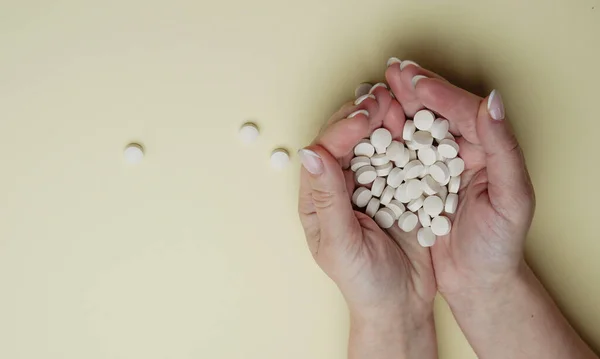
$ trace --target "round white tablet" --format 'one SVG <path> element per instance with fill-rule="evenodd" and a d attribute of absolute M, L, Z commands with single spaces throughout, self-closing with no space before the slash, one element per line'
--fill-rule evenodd
<path fill-rule="evenodd" d="M 386 164 L 391 161 L 390 160 L 386 155 L 385 153 L 381 154 L 376 154 L 371 157 L 371 164 L 374 166 L 381 166 Z"/>
<path fill-rule="evenodd" d="M 450 173 L 448 167 L 442 162 L 435 162 L 429 169 L 429 173 L 433 178 L 435 180 L 439 183 L 443 185 L 447 184 L 449 180 L 450 176 Z"/>
<path fill-rule="evenodd" d="M 358 98 L 362 96 L 367 95 L 369 94 L 371 89 L 373 86 L 372 84 L 368 83 L 361 83 L 355 90 L 355 98 Z"/>
<path fill-rule="evenodd" d="M 405 171 L 400 168 L 397 167 L 392 169 L 387 178 L 387 184 L 393 188 L 397 188 L 404 180 L 404 172 Z"/>
<path fill-rule="evenodd" d="M 419 221 L 423 227 L 429 227 L 431 224 L 431 217 L 427 214 L 423 208 L 420 208 L 417 213 L 418 215 Z"/>
<path fill-rule="evenodd" d="M 430 166 L 436 162 L 437 158 L 437 151 L 432 147 L 424 147 L 426 148 L 419 149 L 417 152 L 417 158 L 421 161 L 423 165 Z"/>
<path fill-rule="evenodd" d="M 395 199 L 389 203 L 386 207 L 391 209 L 394 213 L 395 215 L 395 219 L 398 219 L 405 211 L 405 206 L 399 201 Z"/>
<path fill-rule="evenodd" d="M 405 157 L 408 158 L 408 154 L 403 144 L 397 141 L 392 141 L 392 142 L 388 147 L 386 150 L 386 154 L 388 158 L 392 161 L 400 161 L 404 159 Z"/>
<path fill-rule="evenodd" d="M 365 213 L 371 217 L 374 217 L 378 210 L 379 210 L 380 204 L 380 200 L 374 197 L 373 196 L 367 205 L 365 212 Z"/>
<path fill-rule="evenodd" d="M 390 162 L 387 163 L 381 166 L 375 166 L 375 168 L 377 176 L 384 177 L 388 175 L 391 171 L 393 167 L 393 164 Z"/>
<path fill-rule="evenodd" d="M 405 143 L 406 147 L 410 150 L 416 151 L 419 147 L 419 146 L 412 141 L 406 141 Z"/>
<path fill-rule="evenodd" d="M 456 212 L 458 204 L 458 195 L 456 194 L 451 193 L 447 195 L 445 202 L 445 207 L 444 209 L 446 213 L 452 214 Z"/>
<path fill-rule="evenodd" d="M 436 119 L 433 123 L 430 129 L 430 131 L 432 135 L 436 140 L 443 140 L 448 132 L 449 127 L 449 123 L 447 120 L 443 119 Z"/>
<path fill-rule="evenodd" d="M 239 131 L 239 135 L 242 142 L 248 144 L 253 142 L 258 138 L 259 134 L 259 130 L 256 124 L 248 122 L 242 125 Z"/>
<path fill-rule="evenodd" d="M 414 116 L 413 120 L 416 128 L 422 131 L 429 131 L 435 119 L 435 116 L 431 111 L 427 110 L 419 110 Z"/>
<path fill-rule="evenodd" d="M 425 197 L 421 196 L 419 198 L 415 199 L 408 203 L 407 208 L 412 212 L 417 212 L 423 205 Z"/>
<path fill-rule="evenodd" d="M 130 164 L 139 164 L 142 160 L 144 156 L 144 152 L 143 147 L 139 144 L 135 143 L 131 143 L 126 146 L 126 147 L 124 151 L 124 157 L 126 162 Z"/>
<path fill-rule="evenodd" d="M 441 186 L 441 188 L 439 192 L 436 195 L 441 198 L 444 202 L 444 204 L 448 195 L 448 188 L 447 190 L 446 186 Z"/>
<path fill-rule="evenodd" d="M 432 247 L 435 243 L 437 239 L 435 235 L 430 227 L 423 227 L 425 228 L 420 228 L 417 234 L 418 243 L 423 247 L 427 248 L 428 247 Z"/>
<path fill-rule="evenodd" d="M 408 151 L 409 153 L 409 160 L 411 161 L 417 159 L 417 155 L 416 150 L 412 150 L 412 149 Z"/>
<path fill-rule="evenodd" d="M 406 141 L 412 141 L 413 137 L 413 135 L 416 131 L 416 127 L 413 121 L 409 120 L 408 119 L 405 123 L 403 130 L 403 139 Z"/>
<path fill-rule="evenodd" d="M 383 128 L 379 128 L 374 131 L 371 135 L 370 140 L 371 140 L 371 144 L 376 148 L 381 148 L 385 149 L 386 148 L 391 144 L 392 140 L 392 136 L 391 134 L 387 129 Z"/>
<path fill-rule="evenodd" d="M 359 168 L 370 165 L 371 163 L 370 158 L 365 156 L 363 156 L 353 157 L 350 163 L 350 167 L 352 171 L 356 172 Z"/>
<path fill-rule="evenodd" d="M 455 141 L 448 139 L 444 139 L 442 140 L 441 140 L 438 146 L 438 150 L 443 157 L 448 158 L 453 158 L 457 156 L 459 151 L 459 147 L 457 143 Z"/>
<path fill-rule="evenodd" d="M 369 158 L 373 156 L 375 152 L 375 149 L 369 140 L 363 139 L 355 146 L 354 151 L 355 156 L 364 156 L 369 157 Z"/>
<path fill-rule="evenodd" d="M 374 167 L 369 165 L 370 166 L 365 166 L 358 169 L 355 176 L 358 183 L 364 185 L 373 182 L 377 176 L 377 173 Z"/>
<path fill-rule="evenodd" d="M 444 204 L 441 198 L 437 196 L 433 195 L 428 197 L 424 200 L 423 207 L 426 213 L 432 217 L 435 217 L 439 215 L 444 209 Z"/>
<path fill-rule="evenodd" d="M 444 162 L 446 159 L 440 154 L 438 150 L 436 150 L 436 161 Z"/>
<path fill-rule="evenodd" d="M 382 208 L 375 214 L 374 218 L 375 222 L 382 228 L 387 229 L 392 227 L 394 223 L 395 219 L 395 213 L 389 208 Z"/>
<path fill-rule="evenodd" d="M 423 164 L 418 160 L 414 160 L 410 162 L 404 167 L 405 175 L 405 179 L 410 179 L 417 178 L 421 172 L 423 168 Z"/>
<path fill-rule="evenodd" d="M 465 166 L 464 162 L 461 158 L 457 157 L 448 160 L 447 165 L 451 176 L 454 177 L 460 176 L 463 172 L 465 168 Z"/>
<path fill-rule="evenodd" d="M 448 192 L 457 194 L 460 188 L 461 181 L 461 177 L 459 176 L 457 177 L 451 177 L 451 178 L 448 184 Z"/>
<path fill-rule="evenodd" d="M 421 179 L 429 175 L 429 167 L 431 166 L 423 166 L 423 167 L 419 174 L 418 178 Z"/>
<path fill-rule="evenodd" d="M 419 198 L 423 193 L 422 185 L 420 180 L 416 179 L 411 179 L 407 181 L 407 188 L 406 186 L 407 195 L 412 199 L 410 200 Z"/>
<path fill-rule="evenodd" d="M 288 152 L 284 149 L 275 149 L 271 154 L 270 161 L 272 167 L 278 170 L 282 170 L 283 169 L 289 164 L 290 160 L 290 158 Z"/>
<path fill-rule="evenodd" d="M 442 190 L 442 186 L 429 175 L 426 175 L 421 181 L 423 192 L 430 196 L 436 194 Z"/>
<path fill-rule="evenodd" d="M 373 196 L 377 197 L 381 196 L 386 186 L 386 179 L 382 177 L 377 177 L 374 181 L 371 187 L 371 191 Z"/>
<path fill-rule="evenodd" d="M 372 197 L 371 191 L 368 189 L 364 187 L 358 187 L 354 192 L 354 193 L 352 197 L 352 201 L 357 207 L 362 208 L 366 207 Z"/>
<path fill-rule="evenodd" d="M 375 147 L 375 150 L 376 154 L 385 154 L 386 152 L 386 148 Z"/>
<path fill-rule="evenodd" d="M 394 196 L 395 192 L 396 189 L 390 186 L 387 186 L 384 190 L 380 198 L 380 201 L 381 205 L 386 205 L 390 203 Z"/>
<path fill-rule="evenodd" d="M 413 213 L 409 212 L 405 212 L 399 217 L 398 222 L 398 224 L 399 228 L 405 232 L 410 232 L 415 229 L 418 223 L 418 216 Z"/>
<path fill-rule="evenodd" d="M 433 143 L 433 138 L 429 132 L 425 131 L 418 131 L 414 133 L 412 143 L 419 149 L 431 146 Z"/>
<path fill-rule="evenodd" d="M 408 203 L 413 199 L 408 195 L 407 188 L 407 183 L 403 183 L 397 188 L 393 197 L 402 203 Z"/>
<path fill-rule="evenodd" d="M 450 219 L 444 216 L 440 216 L 434 218 L 431 223 L 431 228 L 433 233 L 438 236 L 443 236 L 449 234 L 451 230 L 451 223 Z"/>

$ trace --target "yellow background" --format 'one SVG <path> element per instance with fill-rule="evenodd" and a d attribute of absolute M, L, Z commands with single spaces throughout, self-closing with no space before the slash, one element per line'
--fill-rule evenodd
<path fill-rule="evenodd" d="M 358 82 L 382 80 L 388 56 L 413 60 L 484 96 L 494 87 L 502 92 L 509 114 L 523 146 L 537 192 L 538 209 L 527 245 L 528 259 L 566 314 L 587 340 L 600 347 L 599 218 L 599 151 L 600 7 L 599 0 L 525 1 L 434 0 L 174 1 L 5 1 L 0 2 L 0 353 L 0 357 L 9 359 L 142 358 L 344 358 L 348 323 L 344 303 L 336 288 L 312 262 L 296 215 L 297 163 L 280 173 L 269 169 L 269 151 L 282 145 L 294 152 L 313 137 L 322 123 L 341 103 L 350 99 Z M 442 300 L 436 306 L 441 358 L 475 358 Z M 258 122 L 262 134 L 255 146 L 243 147 L 237 139 L 238 126 L 249 119 Z M 123 163 L 122 150 L 130 141 L 140 141 L 147 148 L 143 164 L 133 167 Z"/>

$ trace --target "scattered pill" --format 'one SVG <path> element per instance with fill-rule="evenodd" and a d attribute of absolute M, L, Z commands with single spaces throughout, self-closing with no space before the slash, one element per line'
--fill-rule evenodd
<path fill-rule="evenodd" d="M 368 184 L 374 181 L 377 176 L 377 173 L 374 167 L 369 165 L 370 166 L 366 166 L 359 168 L 356 172 L 356 180 L 358 183 L 363 185 Z"/>
<path fill-rule="evenodd" d="M 374 218 L 375 222 L 382 228 L 387 229 L 392 227 L 394 223 L 395 219 L 395 213 L 389 208 L 382 208 L 375 214 Z"/>
<path fill-rule="evenodd" d="M 387 184 L 392 187 L 397 189 L 404 180 L 405 174 L 403 169 L 396 167 L 391 170 L 387 178 Z"/>
<path fill-rule="evenodd" d="M 420 110 L 414 115 L 413 120 L 416 128 L 422 131 L 429 131 L 431 128 L 434 122 L 435 118 L 435 116 L 431 111 L 427 110 Z"/>
<path fill-rule="evenodd" d="M 377 197 L 381 196 L 386 186 L 386 179 L 383 177 L 377 177 L 374 181 L 371 187 L 371 191 L 373 196 Z"/>
<path fill-rule="evenodd" d="M 284 149 L 279 148 L 273 151 L 270 158 L 271 166 L 277 170 L 281 170 L 285 168 L 289 163 L 290 162 L 290 158 L 288 152 Z"/>
<path fill-rule="evenodd" d="M 423 205 L 425 197 L 421 196 L 419 198 L 415 199 L 412 200 L 406 207 L 412 212 L 417 212 Z"/>
<path fill-rule="evenodd" d="M 362 140 L 355 146 L 354 151 L 355 156 L 364 156 L 369 157 L 369 158 L 373 156 L 375 152 L 375 149 L 369 140 Z"/>
<path fill-rule="evenodd" d="M 443 140 L 448 132 L 449 127 L 449 123 L 447 120 L 443 119 L 436 119 L 433 123 L 430 130 L 432 137 L 436 139 L 437 140 Z"/>
<path fill-rule="evenodd" d="M 444 185 L 448 182 L 450 177 L 450 173 L 448 168 L 445 163 L 441 162 L 435 162 L 429 169 L 429 173 L 433 178 L 435 180 L 439 183 Z"/>
<path fill-rule="evenodd" d="M 380 154 L 376 154 L 372 156 L 370 160 L 372 165 L 375 166 L 381 166 L 386 164 L 391 161 L 390 160 L 386 155 L 387 154 L 384 153 Z"/>
<path fill-rule="evenodd" d="M 453 214 L 456 212 L 458 204 L 458 195 L 453 193 L 451 193 L 447 195 L 445 202 L 445 207 L 444 209 L 446 213 Z"/>
<path fill-rule="evenodd" d="M 437 152 L 434 148 L 430 146 L 431 147 L 426 147 L 421 149 L 417 151 L 417 158 L 421 161 L 423 165 L 430 166 L 434 164 L 437 160 Z"/>
<path fill-rule="evenodd" d="M 394 196 L 395 192 L 396 189 L 390 186 L 387 186 L 384 190 L 380 198 L 380 203 L 383 205 L 387 205 L 390 203 Z"/>
<path fill-rule="evenodd" d="M 433 233 L 437 236 L 443 236 L 449 234 L 451 230 L 451 223 L 450 219 L 445 216 L 434 217 L 431 223 L 431 228 Z"/>
<path fill-rule="evenodd" d="M 144 152 L 143 147 L 139 144 L 135 143 L 131 143 L 126 146 L 126 147 L 124 151 L 124 157 L 127 163 L 132 164 L 139 164 L 142 160 L 144 156 Z"/>
<path fill-rule="evenodd" d="M 352 197 L 352 201 L 357 207 L 362 208 L 366 207 L 372 197 L 371 191 L 368 189 L 364 187 L 358 187 L 354 192 L 353 196 Z"/>
<path fill-rule="evenodd" d="M 398 219 L 405 211 L 406 210 L 404 204 L 403 204 L 399 201 L 396 198 L 389 203 L 386 207 L 391 209 L 394 213 L 395 214 L 395 218 L 393 219 Z"/>
<path fill-rule="evenodd" d="M 460 176 L 463 172 L 465 168 L 464 160 L 458 157 L 454 158 L 450 159 L 447 164 L 449 170 L 450 176 L 455 177 Z"/>
<path fill-rule="evenodd" d="M 461 180 L 460 176 L 456 177 L 452 177 L 449 182 L 448 185 L 448 191 L 455 194 L 458 193 L 458 192 L 460 188 Z"/>
<path fill-rule="evenodd" d="M 353 158 L 350 163 L 350 169 L 355 172 L 360 168 L 366 166 L 370 166 L 371 162 L 370 158 L 365 156 L 359 156 Z"/>
<path fill-rule="evenodd" d="M 405 123 L 403 131 L 403 139 L 406 141 L 411 141 L 413 140 L 413 136 L 416 130 L 416 127 L 413 121 L 409 120 L 408 119 Z"/>
<path fill-rule="evenodd" d="M 423 207 L 426 213 L 432 217 L 435 217 L 439 215 L 444 209 L 444 203 L 440 197 L 434 195 L 428 197 L 424 200 Z"/>
<path fill-rule="evenodd" d="M 380 207 L 380 200 L 377 198 L 373 197 L 369 202 L 367 205 L 365 212 L 365 213 L 371 217 L 374 217 Z"/>
<path fill-rule="evenodd" d="M 398 222 L 398 224 L 399 228 L 405 232 L 410 232 L 415 229 L 418 223 L 418 216 L 411 212 L 405 212 L 399 217 Z"/>
<path fill-rule="evenodd" d="M 254 142 L 258 138 L 259 134 L 259 130 L 256 124 L 249 122 L 242 125 L 239 131 L 239 135 L 242 142 L 248 144 Z"/>
<path fill-rule="evenodd" d="M 419 221 L 423 227 L 429 227 L 431 224 L 431 217 L 425 212 L 424 208 L 420 208 L 417 213 L 419 220 Z"/>
<path fill-rule="evenodd" d="M 418 198 L 423 194 L 423 190 L 422 185 L 420 180 L 416 179 L 411 179 L 406 182 L 407 184 L 406 189 L 408 197 L 412 200 Z"/>
<path fill-rule="evenodd" d="M 383 128 L 379 128 L 374 131 L 370 137 L 371 143 L 375 148 L 381 148 L 385 149 L 391 144 L 392 140 L 392 136 L 391 134 L 387 129 Z"/>
<path fill-rule="evenodd" d="M 439 143 L 438 148 L 438 150 L 442 156 L 443 156 L 448 159 L 453 158 L 457 156 L 459 151 L 459 147 L 457 143 L 455 141 L 448 139 L 444 139 Z"/>
<path fill-rule="evenodd" d="M 375 166 L 376 174 L 377 176 L 384 177 L 388 175 L 391 171 L 393 167 L 393 164 L 390 162 L 387 163 L 381 166 Z"/>
<path fill-rule="evenodd" d="M 432 247 L 435 243 L 437 239 L 435 235 L 430 227 L 422 227 L 424 228 L 420 228 L 417 234 L 418 243 L 423 247 L 427 248 L 428 247 Z"/>

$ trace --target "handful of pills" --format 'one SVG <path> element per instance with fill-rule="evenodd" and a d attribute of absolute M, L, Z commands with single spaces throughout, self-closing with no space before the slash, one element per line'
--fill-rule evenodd
<path fill-rule="evenodd" d="M 417 237 L 419 244 L 424 247 L 434 246 L 437 236 L 447 235 L 451 229 L 451 221 L 445 214 L 454 214 L 458 204 L 458 191 L 460 187 L 460 176 L 464 170 L 464 161 L 458 156 L 459 147 L 449 129 L 448 120 L 437 118 L 430 110 L 421 110 L 415 114 L 413 120 L 406 120 L 402 135 L 404 143 L 393 140 L 390 132 L 383 127 L 374 131 L 369 139 L 364 139 L 354 147 L 354 157 L 351 161 L 351 170 L 355 172 L 355 179 L 358 185 L 352 196 L 352 203 L 374 219 L 380 227 L 386 229 L 396 225 L 404 231 L 409 232 L 415 229 L 420 222 L 422 228 L 418 229 Z"/>

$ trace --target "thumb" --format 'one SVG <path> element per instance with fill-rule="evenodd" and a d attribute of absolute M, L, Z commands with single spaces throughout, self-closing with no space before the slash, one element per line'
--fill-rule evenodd
<path fill-rule="evenodd" d="M 533 190 L 522 152 L 515 136 L 508 122 L 505 118 L 505 110 L 502 98 L 498 91 L 494 89 L 488 97 L 481 102 L 477 123 L 477 132 L 486 155 L 486 163 L 488 179 L 488 192 L 492 206 L 506 218 L 515 218 L 514 216 L 530 215 L 533 203 Z"/>
<path fill-rule="evenodd" d="M 314 145 L 300 150 L 298 154 L 308 181 L 308 190 L 315 209 L 320 227 L 321 241 L 334 240 L 343 240 L 359 225 L 354 214 L 347 188 L 345 177 L 337 160 L 327 151 L 319 145 Z"/>

